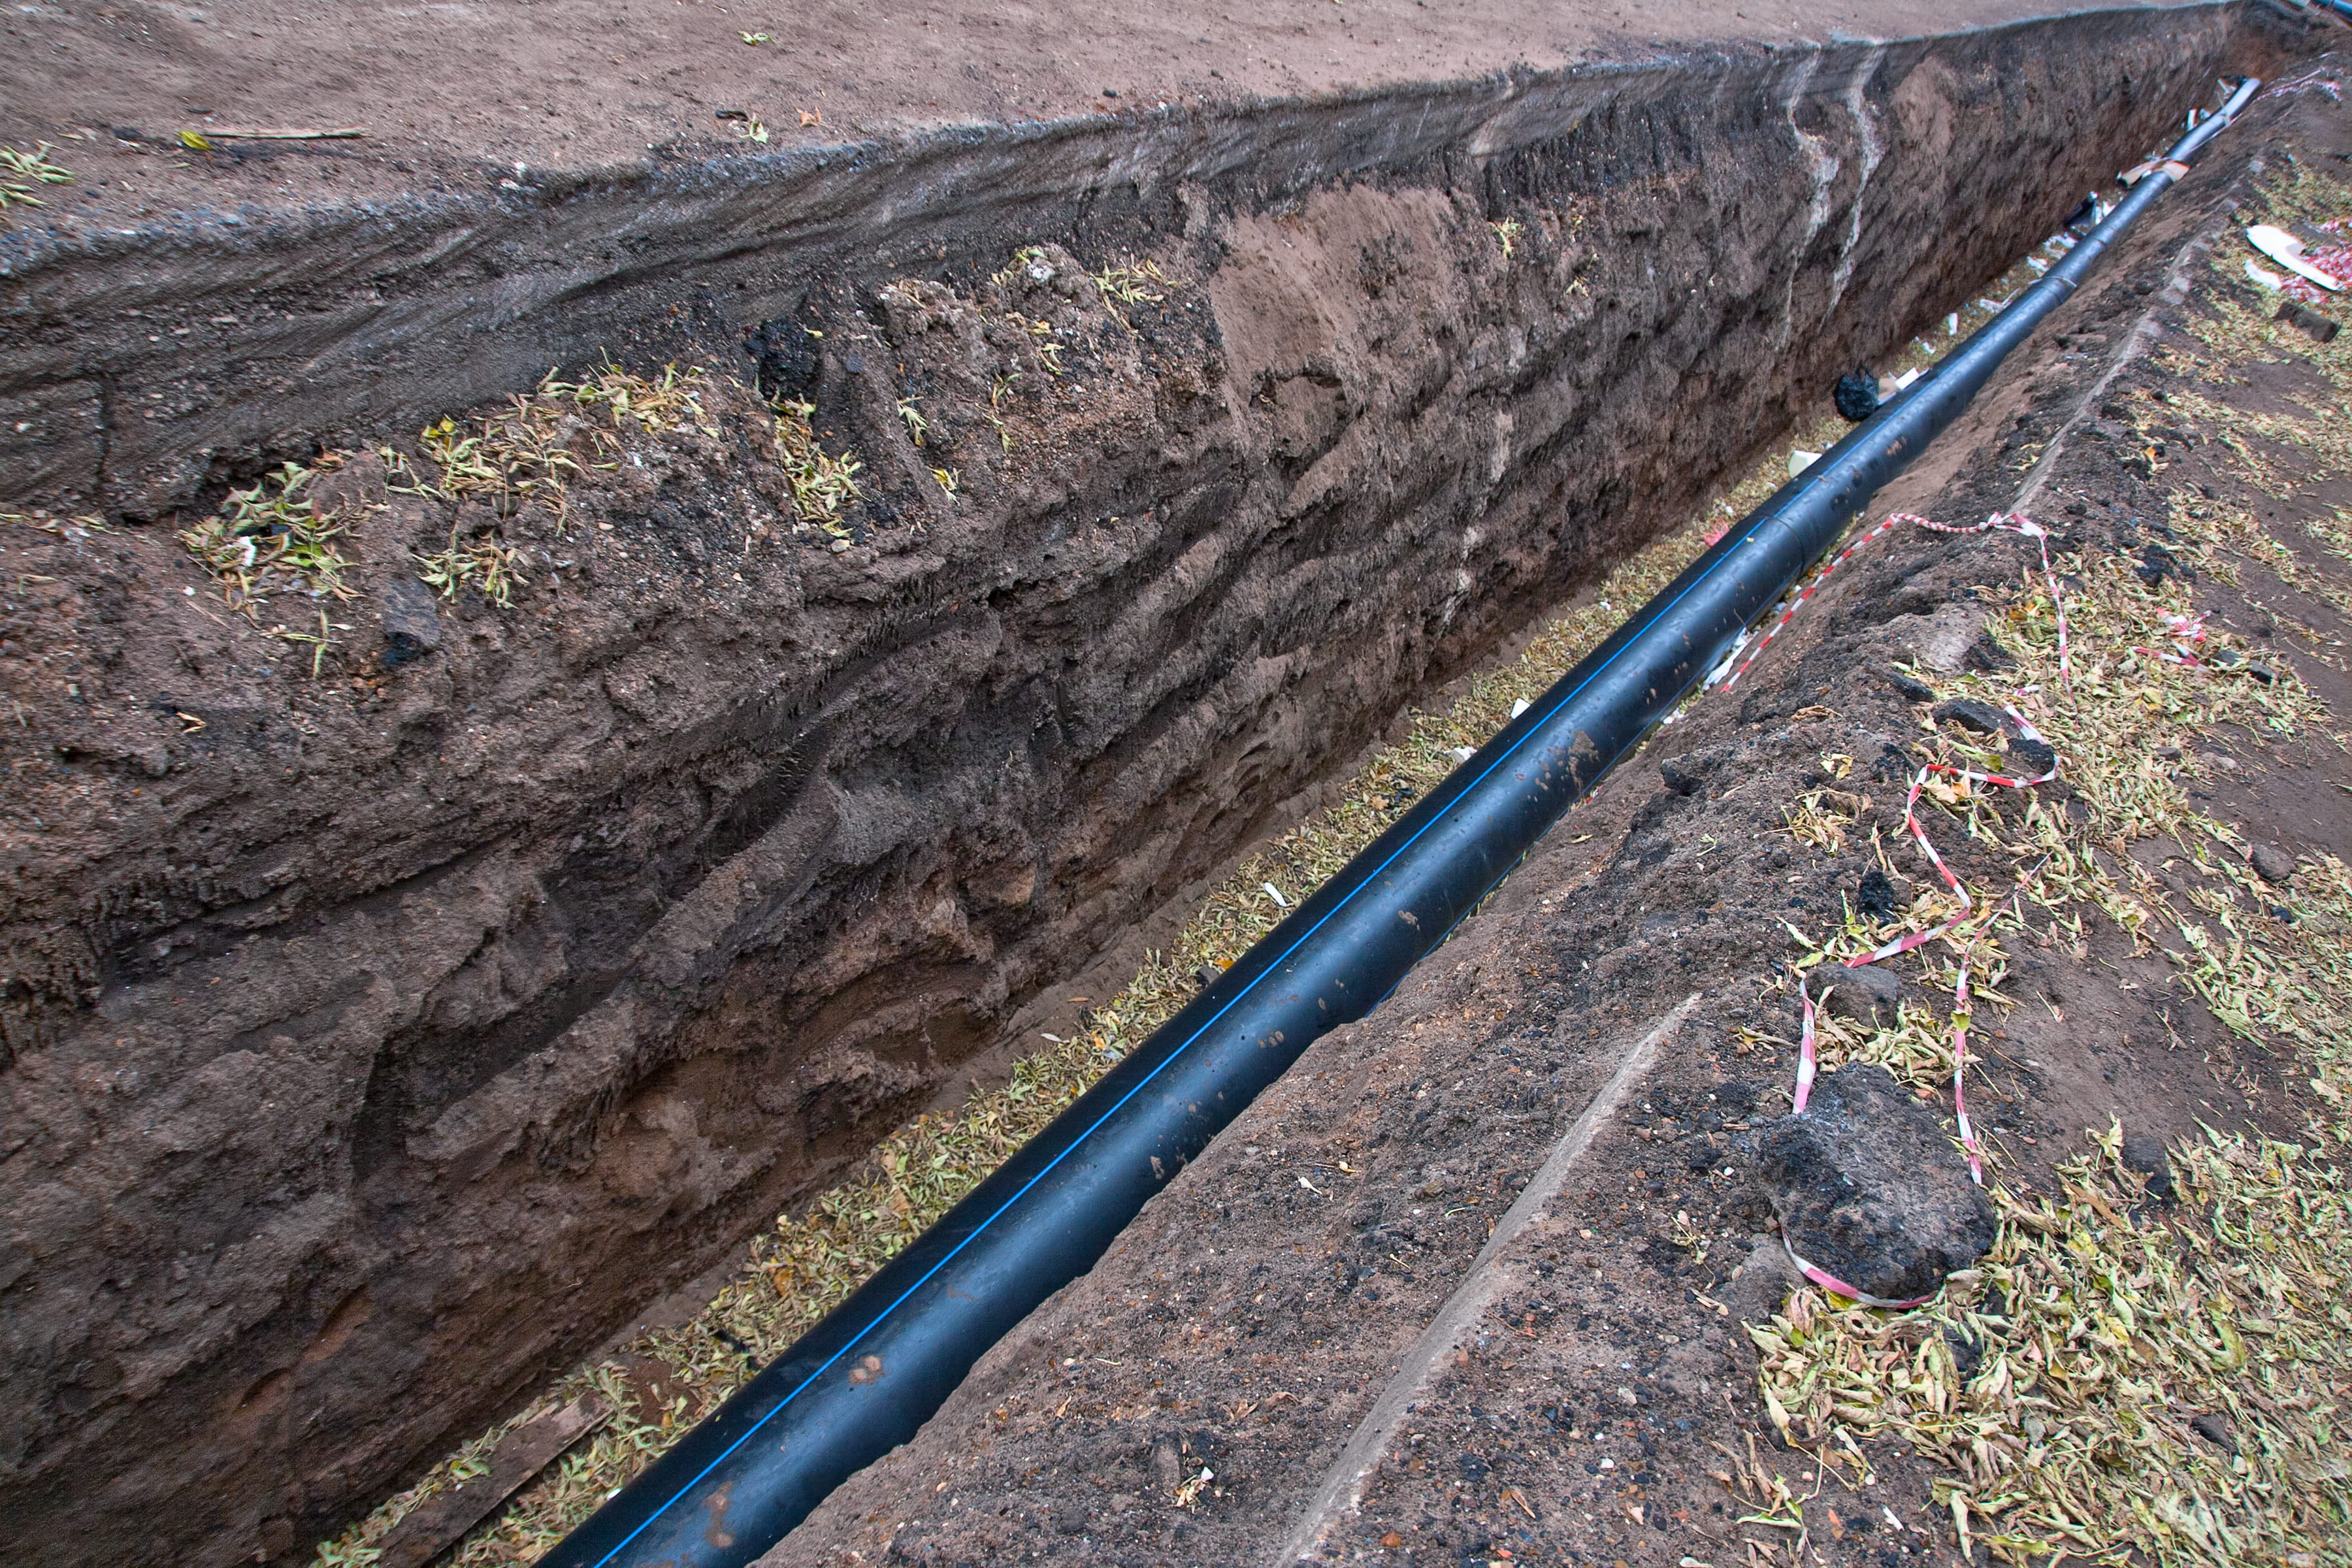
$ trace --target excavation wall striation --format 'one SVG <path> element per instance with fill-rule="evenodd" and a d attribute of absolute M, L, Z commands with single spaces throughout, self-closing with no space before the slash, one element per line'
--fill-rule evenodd
<path fill-rule="evenodd" d="M 963 136 L 755 173 L 584 189 L 453 216 L 446 208 L 193 239 L 181 258 L 12 255 L 1 395 L 42 434 L 5 438 L 0 494 L 111 513 L 104 532 L 1 525 L 0 1534 L 51 1565 L 281 1561 L 677 1287 L 920 1104 L 1013 1016 L 1265 828 L 1281 803 L 1359 750 L 1402 703 L 1686 513 L 1838 373 L 1957 304 L 2203 100 L 2231 44 L 2231 12 L 2092 12 L 1992 32 L 1520 78 L 1090 127 Z M 241 462 L 350 437 L 352 454 L 312 482 L 349 524 L 352 596 L 301 643 L 231 612 L 160 518 Z M 421 482 L 434 468 L 396 439 L 445 411 L 529 386 L 550 365 L 698 343 L 719 368 L 656 426 L 578 415 L 541 433 L 578 457 L 561 505 Z M 70 314 L 191 287 L 204 245 L 242 247 L 310 305 L 177 379 L 128 353 L 96 392 L 57 374 Z M 814 438 L 834 458 L 854 453 L 865 499 L 812 527 L 767 396 L 810 406 Z M 415 558 L 496 526 L 526 579 L 500 606 L 417 584 Z"/>

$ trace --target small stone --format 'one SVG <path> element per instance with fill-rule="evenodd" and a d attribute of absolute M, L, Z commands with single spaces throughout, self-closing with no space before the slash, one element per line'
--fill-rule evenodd
<path fill-rule="evenodd" d="M 1660 774 L 1667 788 L 1679 795 L 1688 796 L 1696 793 L 1714 768 L 1714 760 L 1692 755 L 1680 758 L 1663 760 L 1660 763 Z"/>
<path fill-rule="evenodd" d="M 2054 750 L 2045 742 L 2024 737 L 2016 737 L 2007 746 L 2007 753 L 2015 771 L 2023 777 L 2031 778 L 2042 776 L 2053 771 L 2057 761 Z"/>
<path fill-rule="evenodd" d="M 1869 1028 L 1892 1027 L 1898 1020 L 1898 1010 L 1905 988 L 1899 974 L 1874 964 L 1850 968 L 1839 967 L 1820 983 L 1830 987 L 1823 1005 L 1833 1016 L 1848 1018 Z"/>
<path fill-rule="evenodd" d="M 1908 702 L 1931 702 L 1935 700 L 1935 692 L 1929 686 L 1900 669 L 1890 668 L 1884 672 L 1886 679 L 1895 690 Z"/>
<path fill-rule="evenodd" d="M 1384 1549 L 1394 1550 L 1404 1545 L 1404 1539 L 1402 1534 L 1394 1531 L 1390 1531 L 1381 1536 L 1380 1542 Z"/>
<path fill-rule="evenodd" d="M 2263 879 L 2273 885 L 2286 885 L 2297 868 L 2294 858 L 2276 847 L 2265 844 L 2257 844 L 2251 848 L 2248 855 L 2249 863 Z"/>
<path fill-rule="evenodd" d="M 1817 1079 L 1807 1110 L 1775 1120 L 1754 1137 L 1758 1179 L 1791 1247 L 1816 1267 L 1873 1296 L 1904 1300 L 1930 1293 L 1949 1273 L 1975 1263 L 1993 1245 L 1997 1222 L 1990 1201 L 1973 1181 L 1937 1116 L 1875 1064 L 1851 1063 Z"/>
<path fill-rule="evenodd" d="M 2220 1414 L 2208 1412 L 2196 1415 L 2189 1422 L 2191 1429 L 2202 1437 L 2231 1453 L 2236 1453 L 2237 1444 L 2232 1426 L 2227 1417 Z"/>
<path fill-rule="evenodd" d="M 1785 1301 L 1790 1291 L 1806 1282 L 1791 1264 L 1778 1237 L 1759 1235 L 1750 1238 L 1748 1253 L 1718 1297 L 1741 1322 L 1767 1322 Z"/>
<path fill-rule="evenodd" d="M 1878 380 L 1864 369 L 1840 377 L 1833 389 L 1833 404 L 1838 413 L 1849 422 L 1857 423 L 1868 418 L 1880 405 Z"/>
<path fill-rule="evenodd" d="M 2340 331 L 2340 323 L 2302 302 L 2289 299 L 2283 300 L 2274 316 L 2274 320 L 2286 322 L 2295 327 L 2318 342 L 2325 343 L 2332 342 Z"/>
<path fill-rule="evenodd" d="M 2263 663 L 2250 661 L 2244 667 L 2244 674 L 2263 684 L 2273 684 L 2276 679 L 2276 673 L 2268 666 Z"/>
<path fill-rule="evenodd" d="M 2193 574 L 2179 561 L 2159 544 L 2150 543 L 2144 549 L 2140 563 L 2134 568 L 2135 574 L 2151 587 L 2159 584 L 2168 577 L 2186 581 Z"/>
<path fill-rule="evenodd" d="M 419 580 L 404 574 L 389 579 L 376 593 L 377 605 L 382 617 L 386 646 L 381 661 L 390 670 L 423 658 L 443 648 L 443 636 L 436 602 L 431 590 Z"/>
<path fill-rule="evenodd" d="M 1982 611 L 1978 605 L 1964 603 L 1946 605 L 1931 616 L 1904 616 L 1889 624 L 1896 637 L 1895 647 L 1914 663 L 1944 672 L 1956 672 L 1963 668 L 1967 652 L 1982 630 Z"/>
<path fill-rule="evenodd" d="M 2144 1177 L 2148 1194 L 2160 1202 L 2170 1203 L 2177 1194 L 2167 1152 L 2163 1141 L 2152 1135 L 2142 1133 L 2126 1136 L 2120 1150 L 2123 1165 Z"/>
<path fill-rule="evenodd" d="M 1939 704 L 1932 710 L 1932 717 L 1938 721 L 1953 721 L 1974 732 L 1990 735 L 1998 734 L 2001 729 L 2003 715 L 2000 710 L 1983 702 L 1967 699 L 1954 699 Z"/>

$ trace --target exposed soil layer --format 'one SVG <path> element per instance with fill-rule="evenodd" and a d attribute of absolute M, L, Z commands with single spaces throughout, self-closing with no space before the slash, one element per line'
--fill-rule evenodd
<path fill-rule="evenodd" d="M 653 242 L 531 296 L 569 337 L 416 292 L 414 308 L 482 353 L 456 381 L 424 374 L 430 324 L 382 306 L 385 365 L 345 331 L 374 258 L 360 252 L 332 310 L 232 324 L 319 369 L 256 403 L 245 370 L 187 379 L 178 406 L 276 433 L 433 413 L 436 389 L 494 389 L 627 337 L 722 344 L 723 370 L 677 387 L 661 420 L 549 402 L 322 463 L 307 496 L 339 524 L 348 598 L 262 594 L 238 615 L 173 532 L 202 513 L 10 522 L 0 650 L 8 974 L 0 988 L 5 1325 L 0 1506 L 11 1543 L 58 1564 L 284 1559 L 682 1281 L 855 1155 L 1014 1024 L 1019 1009 L 1207 876 L 1399 709 L 1673 520 L 1825 381 L 1957 303 L 2206 95 L 2231 37 L 2227 12 L 2106 13 L 1916 43 L 1857 45 L 1517 83 L 1504 100 L 1444 91 L 1303 111 L 1266 147 L 1258 122 L 1194 121 L 1101 184 L 1103 142 L 973 142 L 999 194 L 983 199 L 941 164 L 726 186 L 677 210 L 707 258 L 701 301 L 621 286 L 679 258 Z M 178 435 L 138 457 L 97 426 L 107 506 L 220 490 L 222 445 Z M 119 279 L 51 257 L 9 283 L 36 345 L 149 263 L 126 252 Z M 418 585 L 419 558 L 462 548 L 522 573 L 508 609 L 469 585 L 437 602 Z M 803 493 L 812 456 L 862 462 L 864 499 L 819 521 Z M 823 271 L 868 241 L 900 176 L 931 182 L 885 254 Z M 545 440 L 535 464 L 469 479 L 469 433 Z M 522 203 L 518 222 L 604 226 L 593 192 Z M 33 498 L 96 472 L 87 453 L 7 482 Z M 788 447 L 766 396 L 806 401 L 815 447 Z M 1089 275 L 1150 257 L 1123 295 Z M 491 238 L 436 266 L 495 268 Z"/>
<path fill-rule="evenodd" d="M 1787 1109 L 1798 1027 L 1787 967 L 1804 952 L 1780 923 L 1834 931 L 1857 901 L 1873 826 L 1922 892 L 1934 874 L 1901 840 L 1901 793 L 1930 719 L 1918 673 L 1895 668 L 1957 627 L 1978 671 L 1999 666 L 1984 612 L 2000 585 L 2041 581 L 2033 544 L 2009 533 L 1948 539 L 1908 527 L 1885 537 L 1824 589 L 1738 689 L 1702 700 L 1604 784 L 1374 1016 L 1329 1036 L 1150 1204 L 1113 1254 L 997 1348 L 918 1438 L 847 1483 L 762 1563 L 1276 1563 L 1355 1426 L 1457 1287 L 1500 1213 L 1662 1020 L 1665 1043 L 1538 1221 L 1497 1258 L 1498 1292 L 1379 1456 L 1360 1508 L 1337 1513 L 1316 1561 L 1656 1564 L 1795 1559 L 1790 1531 L 1738 1523 L 1757 1502 L 1712 1478 L 1759 1455 L 1798 1495 L 1817 1494 L 1808 1559 L 1892 1568 L 1961 1552 L 1927 1468 L 1906 1448 L 1872 1446 L 1870 1487 L 1851 1496 L 1785 1448 L 1758 1396 L 1746 1322 L 1766 1321 L 1796 1279 L 1771 1236 L 1741 1135 Z M 2245 648 L 2221 661 L 2288 669 L 2344 714 L 2347 560 L 2298 548 L 2302 588 L 2250 564 L 2234 583 L 2154 565 L 2177 505 L 2326 521 L 2348 494 L 2340 470 L 2279 499 L 2251 489 L 2217 432 L 2180 411 L 2210 390 L 2158 353 L 2219 300 L 2276 306 L 2208 263 L 2256 172 L 2352 150 L 2352 119 L 2317 97 L 2264 102 L 2117 252 L 1952 431 L 1874 508 L 1969 522 L 2032 490 L 2057 552 L 2124 551 Z M 2232 1036 L 2177 980 L 2167 956 L 2096 918 L 2074 943 L 2018 935 L 1999 1010 L 1980 1003 L 1970 1102 L 2011 1186 L 2034 1191 L 2110 1121 L 2166 1141 L 2211 1128 L 2297 1136 L 2315 1107 L 2306 1068 Z M 2199 807 L 2234 822 L 2278 873 L 2296 856 L 2352 854 L 2341 745 L 2319 729 L 2293 741 L 2231 728 L 2154 756 Z M 1868 794 L 1843 854 L 1797 839 L 1786 826 L 1807 792 L 1827 786 Z M 1945 859 L 1997 898 L 2024 871 L 1932 813 Z M 2234 399 L 2336 395 L 2294 357 L 2239 366 Z M 2129 852 L 2187 910 L 2199 875 L 2165 839 Z M 2060 775 L 2042 798 L 2078 822 L 2092 809 Z"/>
<path fill-rule="evenodd" d="M 295 11 L 247 0 L 205 6 L 71 4 L 13 7 L 0 22 L 0 139 L 62 142 L 56 158 L 79 176 L 0 228 L 0 495 L 149 517 L 321 446 L 355 445 L 520 389 L 547 370 L 613 353 L 636 363 L 799 311 L 818 273 L 874 288 L 908 272 L 969 274 L 1040 236 L 1102 253 L 1181 222 L 1188 200 L 1257 210 L 1345 179 L 1461 184 L 1488 205 L 1515 193 L 1507 167 L 1617 106 L 1666 95 L 1709 100 L 1727 80 L 1838 77 L 1880 46 L 1846 39 L 1912 37 L 1919 21 L 1895 0 L 1803 1 L 1752 23 L 1716 4 L 1645 7 L 1665 47 L 1634 42 L 1625 16 L 1595 6 L 1308 5 L 1239 24 L 1202 4 L 1138 15 L 1101 6 L 830 8 L 760 20 L 713 5 L 577 0 L 532 6 Z M 2179 113 L 2173 65 L 2122 60 L 2091 97 L 2038 96 L 2031 70 L 1957 96 L 1961 120 L 2031 125 L 2047 113 L 2096 142 L 2117 115 Z M 2229 7 L 2088 15 L 2061 26 L 2207 49 Z M 183 145 L 180 132 L 282 128 L 371 127 L 368 139 Z M 2027 0 L 1969 0 L 1936 26 L 2041 25 Z"/>

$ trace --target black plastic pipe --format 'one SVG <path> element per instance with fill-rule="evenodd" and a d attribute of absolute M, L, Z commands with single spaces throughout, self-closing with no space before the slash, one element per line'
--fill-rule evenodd
<path fill-rule="evenodd" d="M 1873 496 L 1966 406 L 2010 352 L 2073 292 L 2099 256 L 2173 180 L 2163 168 L 2142 179 L 2111 216 L 2004 311 L 1749 515 L 940 1221 L 541 1561 L 552 1568 L 738 1568 L 766 1552 L 848 1476 L 913 1436 L 990 1347 L 1059 1288 L 1088 1269 L 1148 1200 L 1322 1033 L 1367 1014 L 1501 879 L 1547 829 L 1681 701 L 1753 622 L 1831 547 Z M 2170 153 L 2185 161 L 2252 98 L 2252 80 Z"/>

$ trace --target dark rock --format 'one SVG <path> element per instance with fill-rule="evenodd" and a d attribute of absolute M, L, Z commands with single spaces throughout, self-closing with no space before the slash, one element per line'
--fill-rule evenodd
<path fill-rule="evenodd" d="M 1931 702 L 1936 700 L 1934 690 L 1925 683 L 1902 670 L 1890 668 L 1884 672 L 1886 679 L 1895 690 L 1908 702 Z"/>
<path fill-rule="evenodd" d="M 1955 699 L 1938 704 L 1932 711 L 1933 718 L 1939 721 L 1953 721 L 1972 731 L 1989 735 L 2000 733 L 2004 717 L 2000 710 L 1981 701 L 1966 699 Z"/>
<path fill-rule="evenodd" d="M 2340 323 L 2304 303 L 2290 299 L 2283 300 L 2273 319 L 2293 325 L 2318 342 L 2325 343 L 2332 342 L 2340 331 Z"/>
<path fill-rule="evenodd" d="M 2057 759 L 2053 749 L 2044 742 L 2023 737 L 2011 739 L 2006 750 L 2012 768 L 2018 776 L 2025 778 L 2040 777 L 2053 771 L 2056 765 Z"/>
<path fill-rule="evenodd" d="M 2234 1454 L 2238 1447 L 2232 1425 L 2227 1417 L 2218 1413 L 2200 1413 L 2190 1419 L 2189 1426 L 2194 1432 L 2225 1450 Z"/>
<path fill-rule="evenodd" d="M 1757 1176 L 1790 1246 L 1815 1266 L 1864 1291 L 1884 1298 L 1910 1299 L 1930 1293 L 1951 1271 L 1969 1266 L 1991 1247 L 1996 1230 L 1995 1213 L 1933 1112 L 1912 1098 L 1883 1068 L 1856 1062 L 1818 1079 L 1806 1111 L 1778 1119 L 1755 1134 Z"/>
<path fill-rule="evenodd" d="M 1880 405 L 1877 379 L 1864 368 L 1840 377 L 1833 389 L 1833 402 L 1838 413 L 1850 422 L 1858 423 L 1869 417 Z"/>
<path fill-rule="evenodd" d="M 2123 1165 L 2144 1177 L 2147 1194 L 2161 1202 L 2169 1203 L 2175 1199 L 2177 1193 L 2165 1144 L 2158 1137 L 2146 1133 L 2127 1136 L 2122 1145 L 2121 1155 Z"/>
<path fill-rule="evenodd" d="M 1816 986 L 1830 987 L 1823 1005 L 1830 1013 L 1872 1028 L 1893 1026 L 1898 1021 L 1898 1006 L 1906 990 L 1899 975 L 1876 964 L 1850 968 L 1839 966 L 1823 975 L 1817 972 Z"/>
<path fill-rule="evenodd" d="M 2140 563 L 2135 567 L 2135 574 L 2150 586 L 2158 585 L 2168 577 L 2186 581 L 2192 577 L 2194 574 L 2161 545 L 2150 543 L 2143 551 Z"/>
<path fill-rule="evenodd" d="M 383 619 L 386 644 L 382 661 L 386 669 L 396 668 L 439 651 L 444 645 L 437 605 L 432 591 L 421 581 L 403 574 L 387 581 L 377 592 L 377 605 Z"/>
<path fill-rule="evenodd" d="M 2297 868 L 2294 859 L 2274 846 L 2258 843 L 2251 848 L 2248 855 L 2249 863 L 2263 879 L 2273 885 L 2286 885 Z"/>
<path fill-rule="evenodd" d="M 2269 666 L 2257 662 L 2248 662 L 2244 668 L 2244 672 L 2251 678 L 2263 684 L 2274 683 L 2276 677 L 2275 672 Z"/>
<path fill-rule="evenodd" d="M 1901 908 L 1895 885 L 1882 869 L 1874 867 L 1863 876 L 1857 889 L 1855 907 L 1859 912 L 1875 918 L 1889 918 Z"/>

